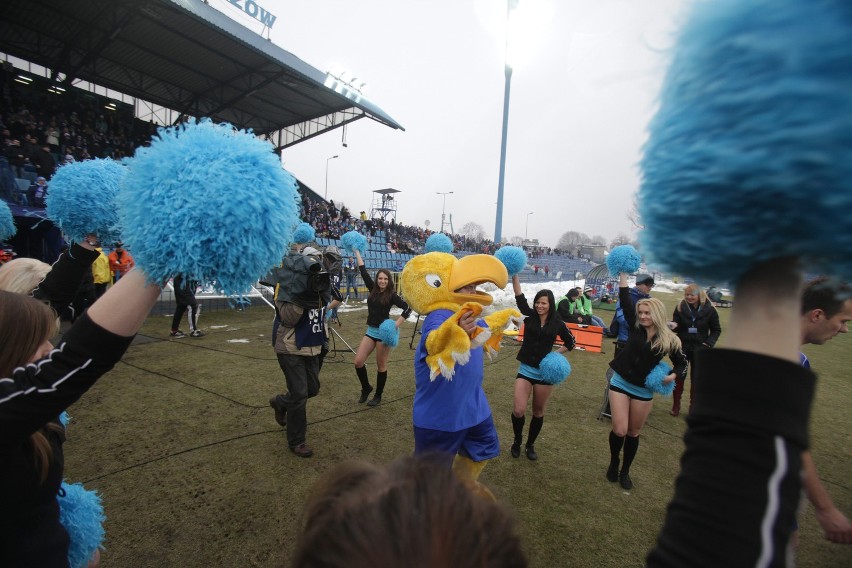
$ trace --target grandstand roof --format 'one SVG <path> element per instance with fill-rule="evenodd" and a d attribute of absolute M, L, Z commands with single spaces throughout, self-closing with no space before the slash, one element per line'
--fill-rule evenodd
<path fill-rule="evenodd" d="M 208 116 L 217 121 L 226 121 L 267 138 L 280 149 L 361 118 L 370 118 L 397 130 L 403 127 L 355 90 L 329 76 L 199 0 L 32 0 L 4 3 L 0 20 L 0 50 L 52 70 L 56 79 L 69 83 L 78 78 L 193 116 Z"/>

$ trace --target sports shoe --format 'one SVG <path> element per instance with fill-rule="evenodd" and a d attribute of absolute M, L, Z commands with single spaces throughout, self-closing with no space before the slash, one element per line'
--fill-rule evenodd
<path fill-rule="evenodd" d="M 367 406 L 374 407 L 380 404 L 383 397 L 376 395 L 368 402 L 367 401 Z"/>
<path fill-rule="evenodd" d="M 518 458 L 520 455 L 521 450 L 520 446 L 520 442 L 514 442 L 510 448 L 510 452 L 513 458 Z"/>
<path fill-rule="evenodd" d="M 619 476 L 619 481 L 622 488 L 629 491 L 633 488 L 633 483 L 628 473 L 621 472 Z"/>
<path fill-rule="evenodd" d="M 290 448 L 290 451 L 300 457 L 305 458 L 310 458 L 313 454 L 313 450 L 304 443 L 297 446 Z"/>
<path fill-rule="evenodd" d="M 286 407 L 279 406 L 277 399 L 277 395 L 270 398 L 269 401 L 270 406 L 274 409 L 275 419 L 278 424 L 283 427 L 286 427 Z"/>
<path fill-rule="evenodd" d="M 191 337 L 203 337 L 205 334 L 199 330 L 195 329 L 197 330 L 192 331 L 190 334 Z"/>
<path fill-rule="evenodd" d="M 180 330 L 176 330 L 178 331 L 174 331 L 170 332 L 170 337 L 175 338 L 182 338 L 186 337 L 186 334 Z"/>
<path fill-rule="evenodd" d="M 530 444 L 528 444 L 525 448 L 526 455 L 528 459 L 534 461 L 538 459 L 538 456 L 535 450 L 534 445 Z"/>
<path fill-rule="evenodd" d="M 373 386 L 369 386 L 367 387 L 369 388 L 365 389 L 362 388 L 361 395 L 358 401 L 358 403 L 362 403 L 366 402 L 369 395 L 373 390 Z"/>
<path fill-rule="evenodd" d="M 611 463 L 607 471 L 606 476 L 607 480 L 614 483 L 618 481 L 619 475 L 619 464 L 616 460 L 616 462 L 611 462 Z"/>

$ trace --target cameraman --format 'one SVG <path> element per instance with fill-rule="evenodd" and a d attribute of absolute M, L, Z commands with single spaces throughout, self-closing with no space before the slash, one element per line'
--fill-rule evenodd
<path fill-rule="evenodd" d="M 279 271 L 275 300 L 277 331 L 273 331 L 274 348 L 287 385 L 287 393 L 274 396 L 269 401 L 275 412 L 275 420 L 285 428 L 289 449 L 297 456 L 307 458 L 313 456 L 313 451 L 306 443 L 307 420 L 306 415 L 306 400 L 317 395 L 320 387 L 319 374 L 323 359 L 327 350 L 327 332 L 324 312 L 339 305 L 342 299 L 338 288 L 332 285 L 323 266 L 321 253 L 312 247 L 305 247 L 301 254 L 295 249 L 285 258 Z"/>

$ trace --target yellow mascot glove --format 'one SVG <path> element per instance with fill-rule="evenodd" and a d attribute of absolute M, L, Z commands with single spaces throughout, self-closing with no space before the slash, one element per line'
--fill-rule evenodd
<path fill-rule="evenodd" d="M 427 355 L 426 362 L 430 369 L 430 380 L 434 380 L 440 373 L 448 380 L 452 380 L 456 363 L 465 364 L 469 361 L 472 344 L 471 338 L 459 324 L 459 320 L 466 311 L 471 311 L 474 318 L 482 313 L 482 305 L 472 302 L 467 302 L 460 307 L 458 311 L 445 321 L 427 337 L 425 344 Z M 474 331 L 474 347 L 479 346 L 487 340 L 488 331 L 484 329 Z"/>
<path fill-rule="evenodd" d="M 509 325 L 513 324 L 519 327 L 523 319 L 522 315 L 517 309 L 510 308 L 501 310 L 483 318 L 491 335 L 484 344 L 485 353 L 489 356 L 490 359 L 499 352 L 504 332 Z"/>

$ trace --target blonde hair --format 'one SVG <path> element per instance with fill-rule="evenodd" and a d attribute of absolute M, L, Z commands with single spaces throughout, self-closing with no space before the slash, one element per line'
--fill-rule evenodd
<path fill-rule="evenodd" d="M 51 269 L 51 266 L 39 260 L 30 258 L 16 258 L 6 263 L 0 267 L 0 290 L 30 295 Z"/>
<path fill-rule="evenodd" d="M 689 294 L 693 294 L 698 296 L 698 300 L 699 306 L 703 305 L 709 301 L 709 300 L 704 290 L 698 285 L 694 283 L 690 283 L 684 290 L 684 295 Z M 683 304 L 686 300 L 682 300 L 682 301 L 678 303 L 677 310 L 682 311 Z"/>
<path fill-rule="evenodd" d="M 647 305 L 650 312 L 652 323 L 655 329 L 655 335 L 651 343 L 655 351 L 659 354 L 670 354 L 681 349 L 682 345 L 679 338 L 667 325 L 668 320 L 663 302 L 656 298 L 645 298 L 639 300 L 636 304 L 637 315 L 640 306 Z M 638 316 L 636 322 L 636 328 L 640 327 Z"/>

